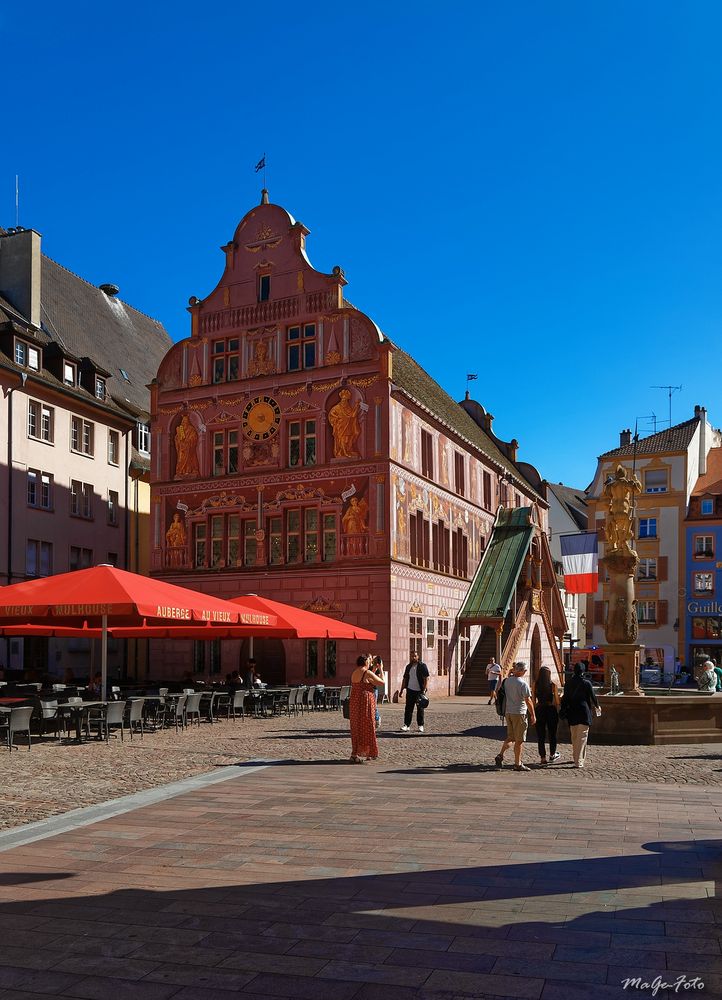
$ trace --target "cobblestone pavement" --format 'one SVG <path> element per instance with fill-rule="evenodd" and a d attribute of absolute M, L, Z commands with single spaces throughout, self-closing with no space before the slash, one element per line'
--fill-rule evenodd
<path fill-rule="evenodd" d="M 314 719 L 284 730 L 305 746 L 309 727 L 329 754 L 307 762 L 238 766 L 233 778 L 0 853 L 0 1000 L 40 1000 L 44 997 L 126 1000 L 270 1000 L 578 1000 L 701 995 L 695 989 L 651 992 L 654 981 L 704 983 L 703 996 L 722 997 L 722 918 L 720 846 L 722 791 L 717 787 L 602 780 L 555 770 L 521 775 L 509 769 L 490 774 L 468 766 L 417 773 L 420 739 L 385 741 L 384 751 L 395 765 L 344 766 L 333 735 L 338 723 Z M 108 760 L 164 759 L 146 738 L 146 751 L 112 748 Z M 436 727 L 479 715 L 439 711 L 434 716 Z M 648 989 L 624 989 L 625 980 L 638 978 Z M 273 721 L 264 730 L 275 741 Z M 429 754 L 436 737 L 423 741 Z M 51 764 L 52 753 L 35 758 Z M 211 738 L 226 738 L 219 726 Z"/>
<path fill-rule="evenodd" d="M 45 739 L 10 754 L 0 748 L 0 828 L 7 828 L 166 783 L 227 764 L 256 759 L 329 762 L 349 757 L 348 725 L 339 712 L 318 711 L 297 716 L 204 723 L 176 735 L 175 730 L 146 733 L 144 739 L 111 740 L 108 745 L 94 741 L 80 745 Z M 449 772 L 471 769 L 483 784 L 497 779 L 492 764 L 503 733 L 494 710 L 482 699 L 453 698 L 435 701 L 427 715 L 426 734 L 400 733 L 402 705 L 383 706 L 378 769 L 385 772 Z M 577 787 L 612 778 L 633 782 L 719 785 L 722 781 L 722 745 L 650 747 L 594 747 L 593 731 L 586 770 L 580 771 L 571 768 L 567 728 L 562 727 L 561 762 L 545 769 L 538 768 L 523 778 L 541 790 L 552 779 Z M 538 759 L 535 740 L 527 744 L 526 759 L 531 765 Z"/>

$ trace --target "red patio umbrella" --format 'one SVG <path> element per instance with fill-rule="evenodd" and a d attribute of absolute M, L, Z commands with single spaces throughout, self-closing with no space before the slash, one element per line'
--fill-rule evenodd
<path fill-rule="evenodd" d="M 0 625 L 5 626 L 18 622 L 39 625 L 100 628 L 101 646 L 102 690 L 105 695 L 107 675 L 107 638 L 109 625 L 142 628 L 148 618 L 156 625 L 162 624 L 169 628 L 199 622 L 227 625 L 239 624 L 252 627 L 258 633 L 277 624 L 274 616 L 239 602 L 230 603 L 209 595 L 106 565 L 38 579 L 0 588 Z"/>
<path fill-rule="evenodd" d="M 248 594 L 229 599 L 231 603 L 252 608 L 259 613 L 264 613 L 276 618 L 277 626 L 286 627 L 293 632 L 294 637 L 303 638 L 356 639 L 374 642 L 377 638 L 377 633 L 367 629 L 322 615 L 307 611 L 288 604 L 272 600 L 253 594 Z"/>

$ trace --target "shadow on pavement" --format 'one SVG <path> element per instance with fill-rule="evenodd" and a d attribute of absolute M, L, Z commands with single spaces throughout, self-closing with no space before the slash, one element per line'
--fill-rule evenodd
<path fill-rule="evenodd" d="M 642 855 L 496 864 L 343 876 L 320 864 L 304 864 L 302 877 L 242 885 L 224 884 L 175 890 L 127 889 L 69 897 L 28 898 L 0 903 L 0 923 L 20 928 L 27 947 L 0 939 L 0 984 L 28 996 L 51 989 L 56 997 L 216 997 L 228 990 L 243 995 L 316 1000 L 404 1000 L 507 997 L 519 1000 L 580 1000 L 640 995 L 641 985 L 624 994 L 623 983 L 627 978 L 673 983 L 678 976 L 701 977 L 706 996 L 722 996 L 722 900 L 697 887 L 684 899 L 684 884 L 720 879 L 720 841 L 645 843 Z M 226 838 L 214 857 L 198 856 L 192 870 L 227 868 L 232 841 Z M 236 836 L 239 876 L 244 865 L 243 830 Z M 657 989 L 656 997 L 675 996 L 669 990 Z M 92 868 L 102 885 L 102 865 Z M 408 865 L 413 865 L 413 844 L 409 844 Z"/>

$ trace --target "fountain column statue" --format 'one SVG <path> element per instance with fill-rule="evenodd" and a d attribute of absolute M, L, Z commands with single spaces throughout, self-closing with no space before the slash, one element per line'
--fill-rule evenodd
<path fill-rule="evenodd" d="M 609 476 L 604 484 L 603 495 L 609 501 L 605 525 L 606 549 L 604 557 L 600 560 L 609 577 L 609 598 L 605 629 L 607 643 L 605 647 L 605 663 L 606 685 L 611 688 L 611 671 L 615 668 L 619 675 L 621 689 L 624 694 L 642 696 L 639 684 L 640 647 L 638 643 L 638 625 L 635 594 L 635 578 L 640 558 L 633 547 L 634 531 L 634 496 L 643 490 L 639 479 L 619 464 L 614 474 Z"/>

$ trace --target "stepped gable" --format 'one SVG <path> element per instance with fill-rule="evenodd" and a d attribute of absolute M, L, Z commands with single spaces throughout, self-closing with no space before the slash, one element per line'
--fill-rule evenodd
<path fill-rule="evenodd" d="M 639 439 L 636 444 L 636 452 L 634 441 L 606 452 L 598 457 L 602 459 L 620 456 L 644 456 L 657 453 L 670 453 L 686 451 L 701 419 L 696 416 L 691 419 L 644 438 Z"/>
<path fill-rule="evenodd" d="M 394 350 L 393 357 L 393 381 L 421 406 L 427 409 L 438 417 L 463 438 L 470 442 L 495 464 L 524 484 L 538 499 L 542 500 L 538 493 L 516 465 L 509 460 L 492 440 L 461 405 L 452 399 L 443 389 L 411 356 L 389 340 Z"/>

